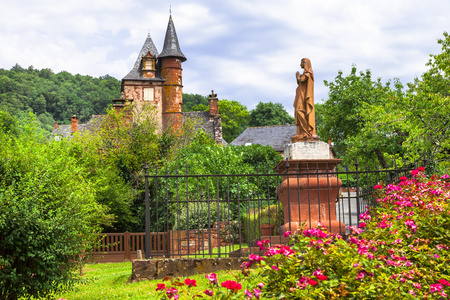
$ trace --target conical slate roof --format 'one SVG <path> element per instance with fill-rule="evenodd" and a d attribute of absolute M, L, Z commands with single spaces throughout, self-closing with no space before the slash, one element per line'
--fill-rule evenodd
<path fill-rule="evenodd" d="M 150 35 L 149 33 L 144 44 L 132 69 L 123 79 L 134 80 L 132 79 L 139 80 L 155 80 L 155 78 L 150 79 L 151 78 L 144 78 L 142 74 L 143 74 L 142 69 L 142 59 L 149 51 L 151 55 L 152 55 L 156 57 L 158 56 L 158 52 L 154 44 Z M 156 78 L 157 80 L 161 80 L 163 78 Z"/>
<path fill-rule="evenodd" d="M 176 32 L 172 18 L 172 16 L 170 16 L 168 25 L 165 37 L 164 46 L 162 51 L 159 56 L 160 58 L 169 57 L 174 57 L 178 58 L 182 61 L 186 61 L 186 57 L 184 55 L 181 51 L 178 41 L 177 35 Z"/>

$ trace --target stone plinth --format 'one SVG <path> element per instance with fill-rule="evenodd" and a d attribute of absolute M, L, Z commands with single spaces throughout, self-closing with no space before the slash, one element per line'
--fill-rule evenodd
<path fill-rule="evenodd" d="M 284 160 L 278 164 L 275 168 L 280 174 L 284 174 L 283 179 L 277 189 L 278 194 L 283 206 L 285 224 L 280 227 L 278 231 L 280 235 L 287 231 L 296 231 L 302 228 L 304 229 L 317 227 L 319 221 L 326 227 L 329 232 L 334 233 L 345 232 L 345 225 L 336 219 L 336 214 L 335 205 L 341 183 L 340 179 L 333 174 L 330 174 L 342 160 L 330 158 L 330 152 L 328 144 L 321 142 L 317 142 L 315 146 L 313 142 L 289 144 L 289 152 L 287 157 L 295 157 L 294 159 Z M 318 157 L 318 159 L 300 159 L 297 157 Z"/>
<path fill-rule="evenodd" d="M 285 147 L 284 153 L 284 157 L 290 160 L 301 160 L 305 159 L 309 160 L 314 159 L 332 159 L 333 157 L 331 153 L 329 144 L 321 141 L 314 142 L 313 140 L 308 142 L 300 142 L 289 144 Z"/>

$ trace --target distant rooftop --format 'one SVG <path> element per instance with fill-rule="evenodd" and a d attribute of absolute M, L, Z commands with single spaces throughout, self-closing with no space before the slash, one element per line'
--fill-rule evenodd
<path fill-rule="evenodd" d="M 279 125 L 275 126 L 253 127 L 249 127 L 240 135 L 233 141 L 229 144 L 237 146 L 241 145 L 258 144 L 265 146 L 268 145 L 272 147 L 276 151 L 280 152 L 284 151 L 286 145 L 291 143 L 291 139 L 296 133 L 296 125 Z"/>

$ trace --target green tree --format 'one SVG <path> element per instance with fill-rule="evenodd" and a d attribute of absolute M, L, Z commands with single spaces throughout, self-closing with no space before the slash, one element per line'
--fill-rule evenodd
<path fill-rule="evenodd" d="M 441 45 L 442 53 L 435 55 L 430 55 L 430 59 L 426 65 L 430 68 L 420 78 L 416 78 L 413 83 L 409 84 L 409 89 L 407 95 L 403 98 L 401 102 L 393 103 L 391 108 L 396 114 L 396 119 L 401 127 L 408 133 L 404 144 L 411 156 L 416 157 L 425 151 L 436 164 L 439 160 L 448 159 L 450 152 L 450 36 L 447 32 L 443 32 L 444 37 L 437 42 Z"/>
<path fill-rule="evenodd" d="M 294 117 L 290 116 L 281 103 L 277 103 L 267 102 L 268 103 L 259 102 L 255 109 L 251 110 L 249 114 L 249 126 L 253 127 L 264 126 L 284 125 L 289 124 L 294 124 Z"/>
<path fill-rule="evenodd" d="M 332 140 L 336 151 L 339 156 L 351 161 L 356 157 L 366 160 L 377 159 L 381 166 L 387 167 L 385 153 L 395 154 L 402 151 L 401 146 L 403 138 L 403 132 L 389 126 L 374 126 L 371 122 L 387 104 L 402 97 L 402 86 L 396 79 L 394 83 L 395 89 L 391 89 L 391 81 L 383 84 L 380 77 L 374 82 L 370 70 L 357 73 L 356 66 L 353 66 L 350 75 L 344 76 L 340 70 L 334 82 L 324 82 L 329 89 L 329 96 L 322 106 L 322 123 L 318 124 L 317 131 L 320 138 L 325 141 Z"/>
<path fill-rule="evenodd" d="M 209 102 L 207 98 L 207 97 L 199 95 L 200 94 L 184 94 L 184 92 L 182 96 L 183 106 L 183 111 L 185 112 L 192 111 L 196 111 L 192 108 L 195 106 L 201 105 L 209 107 Z M 197 110 L 201 110 L 203 109 L 199 109 Z"/>
<path fill-rule="evenodd" d="M 248 116 L 249 114 L 246 106 L 242 105 L 239 101 L 223 99 L 218 101 L 219 112 L 222 118 L 222 124 L 223 138 L 229 143 L 232 141 L 247 128 L 248 124 Z"/>
<path fill-rule="evenodd" d="M 54 120 L 61 124 L 69 124 L 71 115 L 76 114 L 81 122 L 88 121 L 92 115 L 104 114 L 112 99 L 120 97 L 120 81 L 108 75 L 97 78 L 89 76 L 73 75 L 65 71 L 55 74 L 49 69 L 36 70 L 31 65 L 27 70 L 17 64 L 10 70 L 0 69 L 0 110 L 8 112 L 21 123 L 21 119 L 26 119 L 28 112 L 33 112 L 42 121 L 38 124 L 50 134 L 53 130 L 53 123 L 48 125 L 47 121 Z"/>
<path fill-rule="evenodd" d="M 17 120 L 13 117 L 7 112 L 0 111 L 0 131 L 4 132 L 5 133 L 17 134 L 18 132 L 18 127 L 17 129 L 18 123 L 17 125 Z"/>
<path fill-rule="evenodd" d="M 53 292 L 70 287 L 74 282 L 76 274 L 73 269 L 78 266 L 83 253 L 92 249 L 93 243 L 98 239 L 95 233 L 100 231 L 99 224 L 105 220 L 105 209 L 94 201 L 95 191 L 91 183 L 86 178 L 88 171 L 79 165 L 69 154 L 67 142 L 44 142 L 44 137 L 38 134 L 36 123 L 32 121 L 34 125 L 23 129 L 20 135 L 16 136 L 0 131 L 0 174 L 0 247 L 0 299 L 37 298 L 49 297 Z"/>

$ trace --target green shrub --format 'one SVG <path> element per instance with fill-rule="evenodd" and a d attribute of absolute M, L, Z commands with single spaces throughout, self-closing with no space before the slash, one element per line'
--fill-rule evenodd
<path fill-rule="evenodd" d="M 282 208 L 280 203 L 278 204 L 274 204 L 259 209 L 255 208 L 248 210 L 242 217 L 242 226 L 241 230 L 243 235 L 244 241 L 249 244 L 252 241 L 261 237 L 260 225 L 267 224 L 275 224 L 274 233 L 271 234 L 277 235 L 277 228 L 284 224 L 284 216 Z"/>
<path fill-rule="evenodd" d="M 173 216 L 174 230 L 195 229 L 204 229 L 212 227 L 214 222 L 219 222 L 217 221 L 225 222 L 232 221 L 232 216 L 229 211 L 228 204 L 223 202 L 213 201 L 204 201 L 191 202 L 191 200 L 187 206 L 185 202 L 179 204 L 175 214 Z"/>
<path fill-rule="evenodd" d="M 98 224 L 102 221 L 105 211 L 94 200 L 95 192 L 90 183 L 84 179 L 88 173 L 82 168 L 78 167 L 74 159 L 68 155 L 67 145 L 63 142 L 45 143 L 35 132 L 36 128 L 29 128 L 17 138 L 0 132 L 0 216 L 0 299 L 16 299 L 20 297 L 45 297 L 55 291 L 69 287 L 75 280 L 74 268 L 79 264 L 80 255 L 90 249 L 96 239 L 95 231 L 100 231 Z"/>

